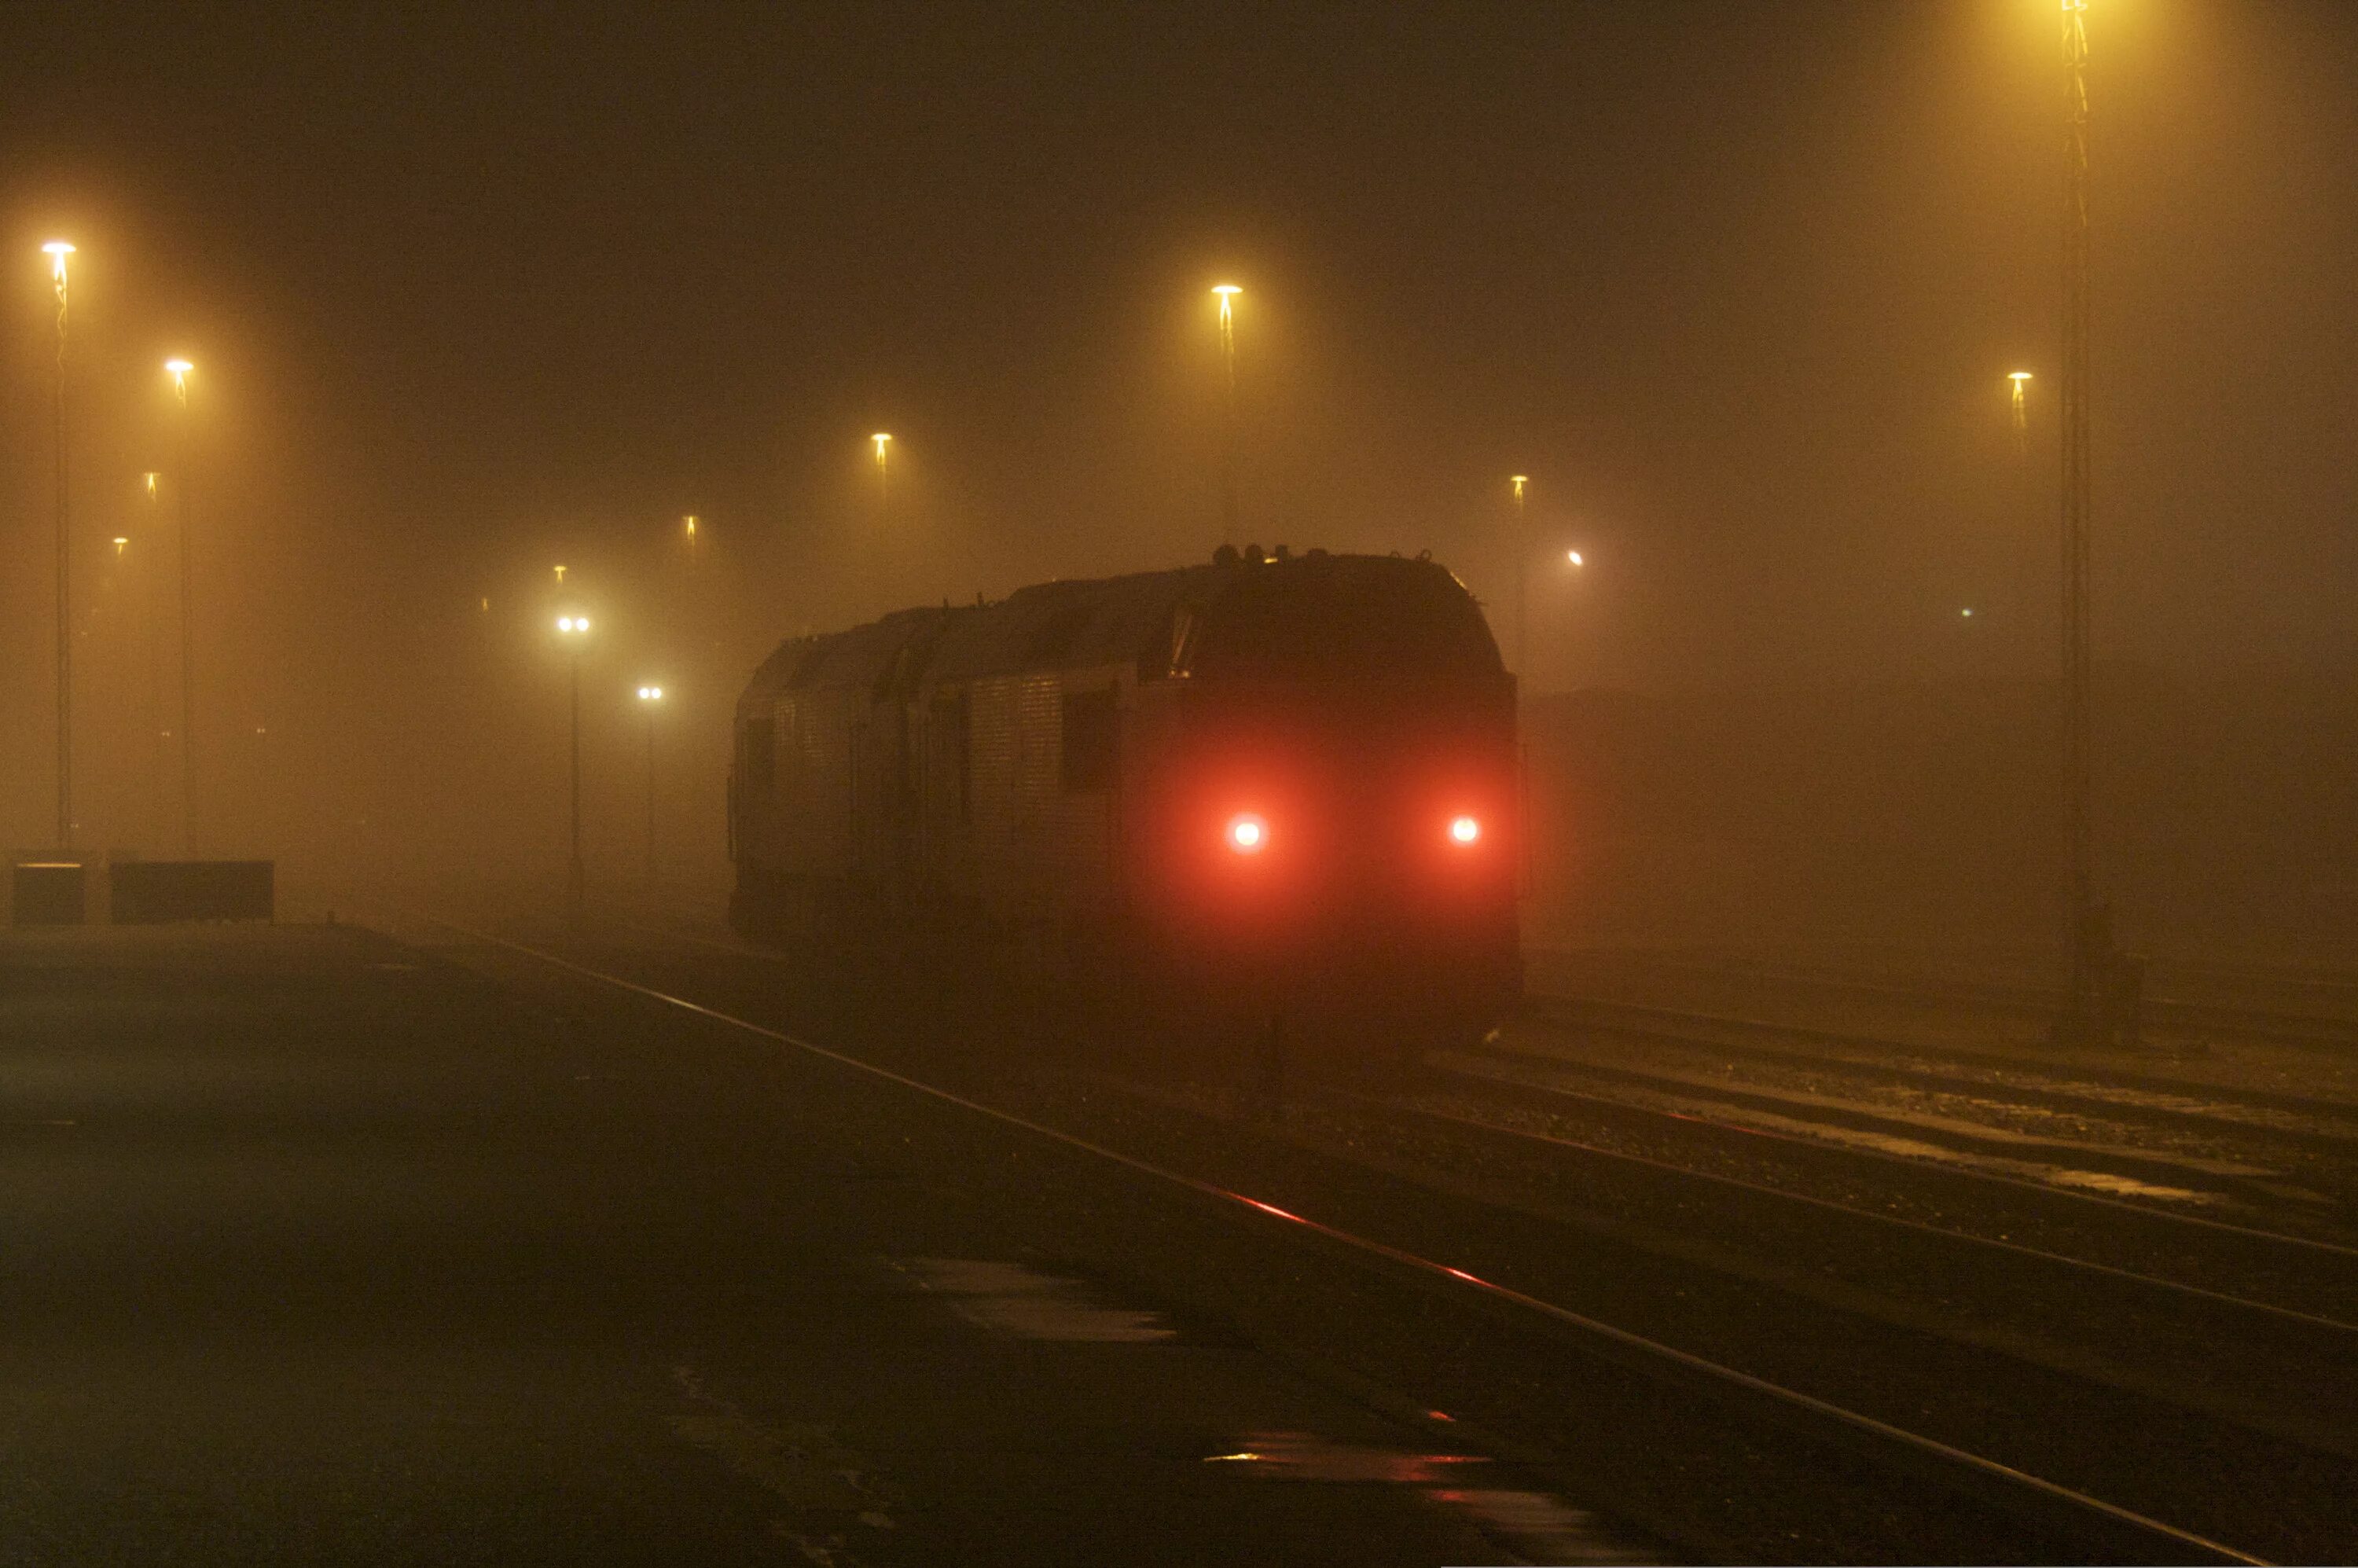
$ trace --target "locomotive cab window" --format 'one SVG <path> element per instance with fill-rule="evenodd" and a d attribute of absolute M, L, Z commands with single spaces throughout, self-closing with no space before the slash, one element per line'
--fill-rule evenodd
<path fill-rule="evenodd" d="M 1061 784 L 1068 792 L 1109 789 L 1115 784 L 1118 768 L 1119 707 L 1117 690 L 1109 687 L 1098 690 L 1064 693 L 1061 699 Z"/>

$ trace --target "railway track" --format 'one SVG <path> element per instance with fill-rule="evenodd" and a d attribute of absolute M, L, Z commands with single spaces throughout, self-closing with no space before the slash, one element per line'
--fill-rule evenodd
<path fill-rule="evenodd" d="M 2242 1085 L 2226 1086 L 2079 1061 L 2039 1064 L 2014 1053 L 1868 1033 L 1761 1017 L 1586 997 L 1545 997 L 1535 1000 L 1535 1016 L 1547 1022 L 1608 1031 L 1614 1034 L 1728 1054 L 1782 1066 L 1838 1071 L 1864 1079 L 1939 1091 L 2003 1095 L 2021 1103 L 2101 1116 L 2135 1117 L 2229 1133 L 2257 1134 L 2328 1152 L 2358 1150 L 2358 1104 Z"/>
<path fill-rule="evenodd" d="M 2254 1562 L 2258 1555 L 2155 1516 L 2157 1512 L 2108 1501 L 2093 1488 L 2046 1479 L 2038 1470 L 1875 1413 L 1597 1314 L 1466 1255 L 1457 1257 L 1347 1217 L 1319 1214 L 1282 1195 L 1184 1168 L 1185 1161 L 1158 1157 L 1140 1141 L 1109 1141 L 828 1046 L 686 993 L 695 987 L 656 976 L 625 974 L 543 947 L 469 933 L 586 983 L 619 990 L 724 1029 L 815 1056 L 1126 1172 L 1130 1175 L 1224 1207 L 1246 1224 L 1277 1227 L 1315 1250 L 1347 1256 L 1379 1272 L 1408 1276 L 1447 1297 L 1547 1326 L 1575 1348 L 1638 1358 L 1662 1375 L 1710 1386 L 1718 1398 L 1768 1407 L 1851 1450 L 1942 1472 L 1944 1482 L 2089 1530 L 2093 1553 Z M 2021 1247 L 2003 1249 L 2012 1260 L 2106 1280 L 2108 1286 L 2200 1305 L 2201 1310 L 2268 1318 L 2279 1332 L 2347 1338 L 2353 1325 L 2329 1316 Z M 1529 1135 L 1462 1119 L 1453 1136 L 1531 1141 Z M 1910 1234 L 1921 1242 L 1990 1248 L 1980 1239 L 1918 1226 Z M 765 955 L 730 943 L 665 933 L 674 944 L 691 940 L 757 962 Z M 1394 1106 L 1383 1114 L 1432 1121 L 1434 1113 Z M 1580 1157 L 1628 1160 L 1617 1152 L 1581 1151 Z M 1553 1140 L 1551 1159 L 1569 1150 L 1568 1141 Z M 1886 1229 L 1906 1230 L 1906 1224 L 1877 1218 Z M 1758 1188 L 1750 1195 L 1766 1202 L 1769 1189 Z"/>
<path fill-rule="evenodd" d="M 1716 964 L 1656 957 L 1649 964 L 1731 981 L 1760 981 L 1911 1006 L 1952 1009 L 1962 1006 L 2040 1022 L 2055 1018 L 2063 1002 L 2061 991 L 2017 983 L 1951 978 L 1900 979 L 1759 963 Z M 2141 1019 L 2148 1029 L 2171 1038 L 2237 1040 L 2358 1054 L 2358 1013 L 2298 1009 L 2185 994 L 2186 984 L 2199 970 L 2169 981 L 2177 990 L 2150 990 L 2141 1000 Z M 2252 982 L 2316 991 L 2346 1008 L 2358 997 L 2358 983 L 2342 979 L 2280 979 Z"/>

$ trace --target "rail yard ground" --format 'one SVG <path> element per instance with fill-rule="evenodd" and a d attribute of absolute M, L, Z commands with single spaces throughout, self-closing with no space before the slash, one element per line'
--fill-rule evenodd
<path fill-rule="evenodd" d="M 1724 963 L 1538 956 L 1540 1001 L 1491 1041 L 1379 1073 L 1265 1072 L 1250 1050 L 1117 1049 L 1112 1015 L 1053 1004 L 951 944 L 751 946 L 697 922 L 435 921 L 416 913 L 347 926 L 25 932 L 0 937 L 0 1108 L 11 1227 L 0 1414 L 11 1456 L 0 1555 L 21 1561 L 605 1560 L 822 1562 L 2347 1561 L 2358 1553 L 2358 1098 L 2331 1043 L 2242 1038 L 2216 1017 L 2135 1059 L 2041 1059 L 1999 998 L 1884 994 Z"/>

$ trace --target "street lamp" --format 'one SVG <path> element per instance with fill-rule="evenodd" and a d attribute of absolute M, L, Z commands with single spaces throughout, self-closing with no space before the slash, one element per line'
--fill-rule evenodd
<path fill-rule="evenodd" d="M 888 449 L 892 438 L 891 433 L 878 432 L 871 435 L 878 481 L 880 512 L 889 506 L 889 470 Z"/>
<path fill-rule="evenodd" d="M 1514 515 L 1512 546 L 1516 563 L 1516 645 L 1515 670 L 1519 689 L 1528 679 L 1528 568 L 1531 546 L 1525 524 L 1525 496 L 1528 476 L 1519 474 L 1510 477 L 1511 497 Z"/>
<path fill-rule="evenodd" d="M 189 472 L 192 465 L 193 437 L 188 379 L 194 367 L 188 359 L 176 357 L 166 362 L 163 368 L 171 377 L 178 415 L 178 457 L 176 490 L 179 537 L 178 573 L 180 654 L 180 746 L 182 774 L 183 853 L 194 853 L 193 671 L 192 599 L 191 585 L 192 534 Z"/>
<path fill-rule="evenodd" d="M 71 675 L 70 614 L 70 525 L 67 382 L 70 287 L 68 259 L 77 248 L 65 241 L 51 241 L 41 247 L 50 258 L 56 307 L 57 340 L 54 384 L 55 461 L 57 753 L 57 843 L 60 850 L 71 847 Z"/>
<path fill-rule="evenodd" d="M 2018 456 L 2027 456 L 2028 441 L 2027 385 L 2034 378 L 2032 373 L 2024 370 L 2009 373 L 2006 378 L 2010 388 L 2010 406 L 2012 428 L 2016 438 Z"/>
<path fill-rule="evenodd" d="M 2069 913 L 2069 997 L 2056 1033 L 2060 1039 L 2093 1044 L 2108 1033 L 2109 1000 L 2102 995 L 2113 966 L 2112 935 L 2094 892 L 2090 798 L 2091 610 L 2090 257 L 2089 107 L 2086 85 L 2087 41 L 2084 0 L 2061 0 L 2061 42 L 2067 82 L 2066 189 L 2061 382 L 2064 746 Z"/>
<path fill-rule="evenodd" d="M 1238 469 L 1240 431 L 1238 416 L 1233 300 L 1242 291 L 1239 286 L 1222 284 L 1210 289 L 1217 300 L 1219 331 L 1225 373 L 1224 446 L 1221 502 L 1224 545 L 1234 546 L 1239 528 Z"/>
<path fill-rule="evenodd" d="M 645 886 L 651 900 L 655 883 L 655 729 L 657 709 L 664 697 L 664 690 L 660 686 L 644 685 L 637 688 L 637 696 L 645 716 L 646 799 L 645 804 L 646 876 Z"/>
<path fill-rule="evenodd" d="M 559 616 L 555 624 L 568 651 L 570 683 L 570 824 L 567 896 L 568 915 L 578 922 L 583 913 L 585 903 L 585 878 L 581 847 L 581 804 L 579 651 L 592 625 L 588 616 L 569 613 Z"/>

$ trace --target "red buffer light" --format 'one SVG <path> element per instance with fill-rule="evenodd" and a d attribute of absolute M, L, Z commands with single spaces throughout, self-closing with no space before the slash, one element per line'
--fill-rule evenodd
<path fill-rule="evenodd" d="M 1481 836 L 1481 826 L 1476 817 L 1466 815 L 1459 815 L 1449 823 L 1448 835 L 1453 842 L 1462 847 L 1474 845 Z"/>
<path fill-rule="evenodd" d="M 1248 855 L 1260 853 L 1266 846 L 1268 838 L 1268 826 L 1260 816 L 1248 813 L 1236 816 L 1228 824 L 1226 837 L 1229 847 L 1237 853 Z"/>

